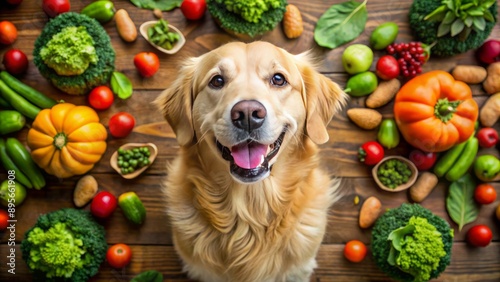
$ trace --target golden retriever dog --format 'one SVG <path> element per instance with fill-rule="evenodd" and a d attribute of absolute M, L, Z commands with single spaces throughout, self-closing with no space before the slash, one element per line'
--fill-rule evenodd
<path fill-rule="evenodd" d="M 335 113 L 345 104 L 346 96 L 336 83 L 316 71 L 307 52 L 295 56 L 269 43 L 258 41 L 248 44 L 237 42 L 229 43 L 198 57 L 187 60 L 171 86 L 160 94 L 155 102 L 176 134 L 180 149 L 178 157 L 169 165 L 167 181 L 164 190 L 168 215 L 171 221 L 174 245 L 184 264 L 184 269 L 191 278 L 203 281 L 259 282 L 270 281 L 307 281 L 316 266 L 315 257 L 325 234 L 328 211 L 335 199 L 340 180 L 332 180 L 327 172 L 321 168 L 318 145 L 329 140 L 327 126 Z"/>

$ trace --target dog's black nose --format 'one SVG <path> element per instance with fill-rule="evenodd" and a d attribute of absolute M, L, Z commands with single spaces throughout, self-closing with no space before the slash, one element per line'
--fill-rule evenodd
<path fill-rule="evenodd" d="M 231 111 L 231 118 L 234 125 L 238 128 L 243 129 L 250 132 L 261 127 L 265 120 L 267 113 L 266 109 L 260 102 L 253 100 L 243 100 L 234 105 Z"/>

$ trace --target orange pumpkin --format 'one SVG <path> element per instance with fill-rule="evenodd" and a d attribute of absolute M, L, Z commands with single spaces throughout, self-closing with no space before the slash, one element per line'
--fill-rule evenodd
<path fill-rule="evenodd" d="M 65 178 L 86 173 L 100 160 L 106 149 L 107 130 L 100 122 L 97 114 L 92 108 L 85 106 L 78 106 L 68 103 L 62 103 L 54 106 L 50 109 L 44 109 L 37 115 L 27 136 L 27 143 L 31 150 L 31 155 L 36 164 L 42 168 L 48 173 L 61 178 Z"/>
<path fill-rule="evenodd" d="M 437 70 L 417 76 L 406 83 L 399 91 L 396 96 L 394 106 L 394 118 L 402 135 L 409 144 L 426 152 L 439 152 L 447 150 L 457 144 L 464 142 L 474 133 L 475 125 L 478 115 L 478 106 L 473 98 L 470 87 L 463 82 L 455 80 L 448 72 Z"/>

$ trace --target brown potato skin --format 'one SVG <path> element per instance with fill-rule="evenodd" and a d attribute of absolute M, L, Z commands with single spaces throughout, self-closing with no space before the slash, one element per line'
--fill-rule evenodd
<path fill-rule="evenodd" d="M 118 33 L 123 40 L 127 42 L 132 42 L 136 40 L 137 38 L 137 29 L 134 23 L 125 9 L 119 9 L 115 14 L 115 21 Z"/>

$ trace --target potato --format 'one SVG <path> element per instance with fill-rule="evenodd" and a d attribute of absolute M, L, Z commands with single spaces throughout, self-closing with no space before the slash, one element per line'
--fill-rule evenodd
<path fill-rule="evenodd" d="M 382 205 L 379 199 L 374 196 L 371 196 L 365 200 L 361 208 L 359 216 L 359 226 L 362 228 L 368 228 L 372 226 L 379 216 L 380 214 Z"/>
<path fill-rule="evenodd" d="M 347 110 L 347 115 L 351 120 L 355 124 L 364 129 L 369 130 L 373 129 L 380 125 L 382 119 L 382 115 L 377 111 L 372 109 L 360 108 L 352 108 Z"/>
<path fill-rule="evenodd" d="M 421 172 L 416 181 L 410 188 L 410 196 L 413 201 L 419 203 L 423 201 L 431 192 L 437 185 L 439 180 L 437 176 L 433 173 L 429 172 Z"/>
<path fill-rule="evenodd" d="M 400 81 L 396 78 L 387 81 L 383 81 L 379 83 L 379 84 L 373 93 L 368 96 L 365 103 L 368 108 L 376 108 L 381 107 L 385 105 L 392 100 L 399 90 L 401 86 Z"/>
<path fill-rule="evenodd" d="M 484 90 L 489 94 L 493 94 L 499 92 L 500 92 L 500 62 L 496 62 L 491 64 L 490 64 L 487 69 L 487 76 L 485 81 L 484 79 L 483 86 Z"/>
<path fill-rule="evenodd" d="M 482 82 L 486 79 L 487 75 L 487 72 L 485 68 L 480 66 L 470 65 L 458 65 L 453 69 L 451 73 L 453 77 L 457 80 L 462 81 L 468 84 L 478 84 Z"/>
<path fill-rule="evenodd" d="M 500 114 L 500 92 L 489 97 L 480 110 L 479 117 L 480 122 L 483 127 L 491 127 L 498 121 Z"/>
<path fill-rule="evenodd" d="M 123 9 L 120 9 L 116 12 L 115 17 L 115 21 L 118 33 L 123 40 L 127 42 L 132 42 L 136 40 L 137 36 L 137 29 L 134 23 L 130 17 L 127 11 Z"/>
<path fill-rule="evenodd" d="M 98 188 L 98 184 L 96 180 L 92 175 L 86 175 L 79 179 L 75 187 L 73 195 L 73 200 L 76 207 L 81 207 L 85 206 L 89 202 L 90 202 L 97 192 Z"/>

